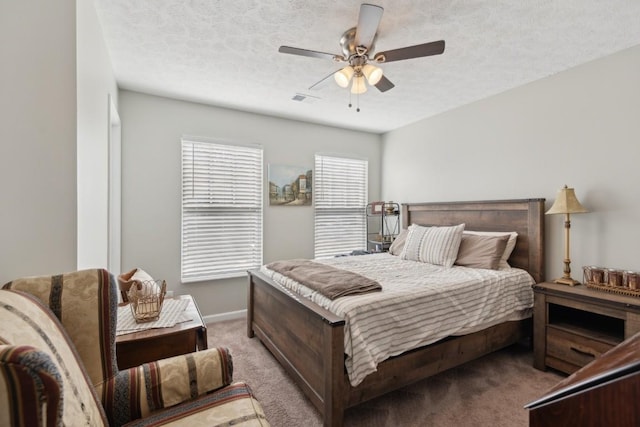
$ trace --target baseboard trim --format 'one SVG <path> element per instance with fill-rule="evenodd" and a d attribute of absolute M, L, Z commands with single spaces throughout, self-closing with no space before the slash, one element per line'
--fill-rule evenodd
<path fill-rule="evenodd" d="M 216 314 L 203 316 L 203 320 L 206 324 L 238 319 L 245 318 L 247 314 L 247 310 L 245 309 L 231 312 Z"/>

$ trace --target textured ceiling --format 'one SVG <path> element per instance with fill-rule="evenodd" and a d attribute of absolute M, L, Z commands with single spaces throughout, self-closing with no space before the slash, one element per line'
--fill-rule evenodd
<path fill-rule="evenodd" d="M 286 45 L 336 54 L 341 53 L 339 39 L 343 32 L 357 24 L 360 1 L 228 0 L 94 0 L 118 83 L 121 88 L 242 110 L 377 133 L 383 133 L 422 119 L 559 72 L 588 61 L 640 44 L 640 0 L 475 0 L 428 1 L 424 0 L 385 0 L 373 2 L 384 7 L 376 44 L 377 52 L 443 39 L 447 42 L 442 55 L 383 64 L 384 73 L 396 86 L 383 94 L 373 87 L 358 98 L 360 113 L 349 107 L 350 93 L 329 80 L 318 90 L 309 90 L 309 86 L 341 67 L 330 60 L 297 56 L 278 53 L 279 45 Z M 291 100 L 297 93 L 317 97 L 314 103 Z"/>

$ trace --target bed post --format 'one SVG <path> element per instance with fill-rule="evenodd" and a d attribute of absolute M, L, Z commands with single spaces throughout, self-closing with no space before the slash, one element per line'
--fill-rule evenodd
<path fill-rule="evenodd" d="M 329 322 L 325 322 L 323 334 L 324 346 L 324 360 L 325 362 L 323 403 L 324 405 L 324 427 L 342 427 L 344 415 L 347 392 L 342 388 L 345 382 L 344 345 L 344 332 L 342 327 L 337 327 Z"/>
<path fill-rule="evenodd" d="M 545 199 L 531 199 L 529 202 L 529 207 L 528 211 L 529 215 L 528 221 L 529 237 L 529 270 L 537 284 L 545 280 L 544 239 L 544 228 L 545 224 L 544 215 L 544 207 Z"/>

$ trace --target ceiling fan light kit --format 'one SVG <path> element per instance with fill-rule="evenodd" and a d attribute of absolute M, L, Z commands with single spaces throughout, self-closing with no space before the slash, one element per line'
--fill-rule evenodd
<path fill-rule="evenodd" d="M 383 75 L 382 68 L 367 64 L 362 67 L 358 66 L 354 67 L 349 65 L 334 73 L 334 79 L 339 86 L 343 88 L 347 88 L 353 79 L 351 93 L 362 93 L 366 92 L 367 88 L 361 89 L 361 82 L 365 77 L 368 84 L 374 86 L 380 81 Z"/>
<path fill-rule="evenodd" d="M 381 79 L 383 75 L 383 70 L 379 67 L 369 64 L 365 64 L 362 68 L 362 72 L 366 78 L 368 83 L 374 87 Z"/>
<path fill-rule="evenodd" d="M 379 64 L 387 62 L 443 54 L 445 45 L 443 40 L 381 52 L 373 53 L 378 28 L 384 8 L 371 4 L 363 3 L 360 8 L 357 26 L 344 32 L 340 40 L 340 44 L 344 55 L 339 55 L 287 46 L 281 46 L 278 52 L 318 58 L 329 58 L 336 62 L 347 62 L 348 65 L 333 73 L 334 79 L 341 88 L 348 88 L 351 82 L 351 93 L 359 95 L 367 91 L 366 83 L 377 88 L 381 92 L 385 92 L 395 86 L 384 74 L 380 67 L 370 64 L 369 60 Z M 317 87 L 318 82 L 310 87 Z"/>
<path fill-rule="evenodd" d="M 351 93 L 354 94 L 358 95 L 366 92 L 367 88 L 365 82 L 365 78 L 361 75 L 354 77 L 351 89 Z"/>
<path fill-rule="evenodd" d="M 343 88 L 347 88 L 354 74 L 354 69 L 350 66 L 348 66 L 334 73 L 334 79 L 339 86 Z"/>

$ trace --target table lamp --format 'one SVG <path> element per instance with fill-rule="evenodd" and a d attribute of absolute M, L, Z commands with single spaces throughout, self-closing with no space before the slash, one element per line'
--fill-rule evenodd
<path fill-rule="evenodd" d="M 588 213 L 587 209 L 583 207 L 577 199 L 573 188 L 568 188 L 566 185 L 558 191 L 556 199 L 553 205 L 545 214 L 565 214 L 565 220 L 564 224 L 565 232 L 565 246 L 564 273 L 562 277 L 554 280 L 554 283 L 564 284 L 572 286 L 578 285 L 579 282 L 571 278 L 570 259 L 570 214 L 581 213 Z"/>

